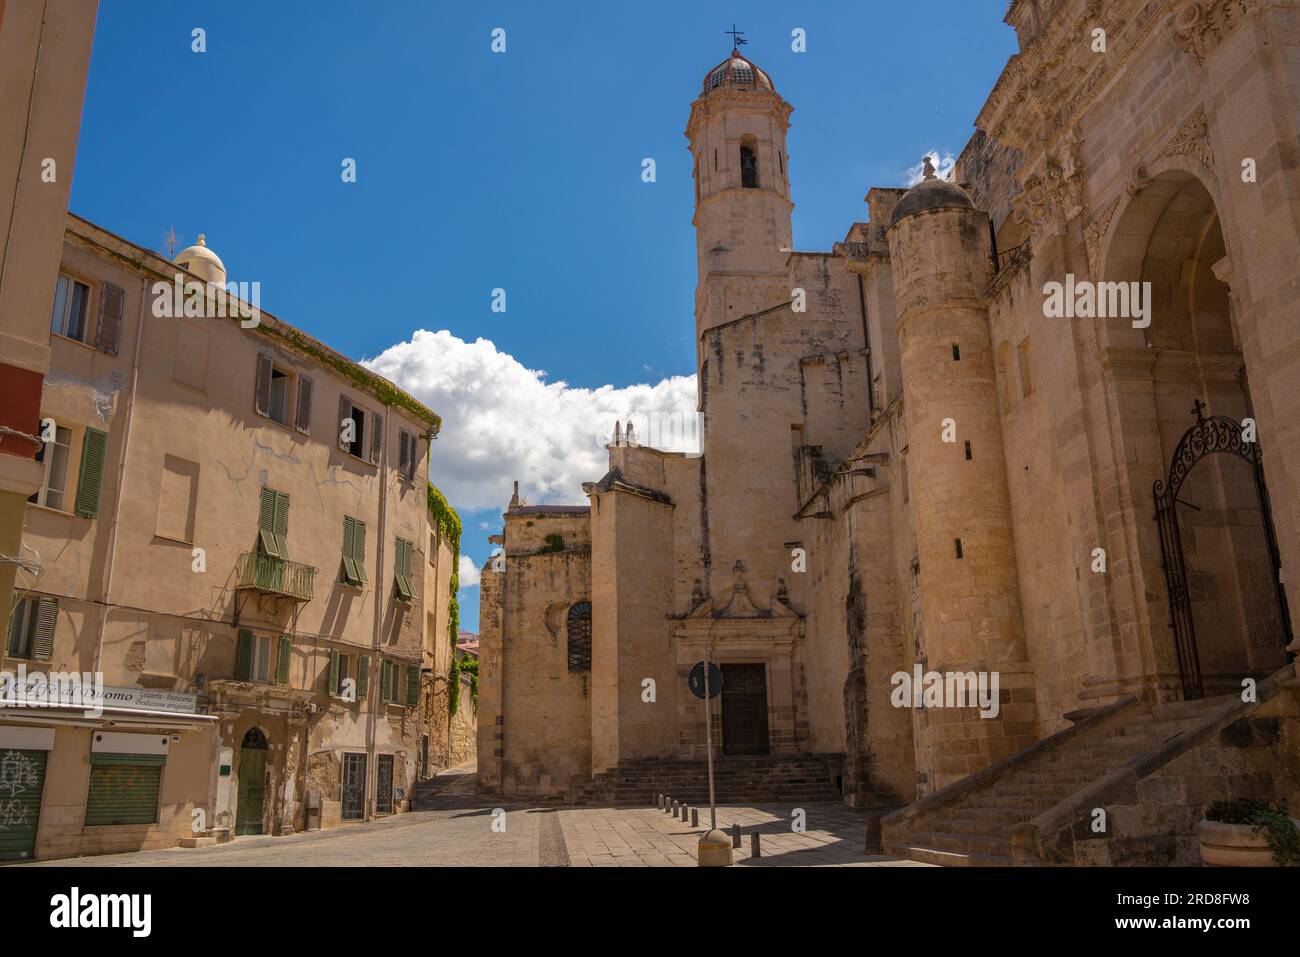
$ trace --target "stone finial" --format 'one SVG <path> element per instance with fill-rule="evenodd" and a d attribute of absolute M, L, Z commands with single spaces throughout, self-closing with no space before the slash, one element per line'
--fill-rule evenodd
<path fill-rule="evenodd" d="M 923 159 L 923 178 L 926 180 L 932 180 L 936 178 L 935 174 L 936 172 L 934 164 L 930 157 L 927 154 Z"/>
<path fill-rule="evenodd" d="M 513 494 L 509 504 L 510 507 L 515 507 L 520 504 L 519 491 L 519 483 L 516 479 L 513 484 Z"/>
<path fill-rule="evenodd" d="M 613 436 L 613 445 L 616 447 L 622 446 L 623 442 L 621 423 L 620 421 L 616 420 Z"/>
<path fill-rule="evenodd" d="M 633 423 L 629 420 L 626 432 L 626 443 L 628 446 L 635 447 L 637 443 L 635 436 Z"/>

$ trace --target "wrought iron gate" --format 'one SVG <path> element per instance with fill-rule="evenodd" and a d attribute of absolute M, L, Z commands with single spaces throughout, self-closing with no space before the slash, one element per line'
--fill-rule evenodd
<path fill-rule="evenodd" d="M 344 753 L 343 760 L 341 790 L 341 817 L 345 820 L 359 820 L 365 818 L 366 770 L 366 755 L 362 753 Z"/>
<path fill-rule="evenodd" d="M 1198 399 L 1192 408 L 1197 421 L 1181 438 L 1171 461 L 1167 481 L 1155 481 L 1153 489 L 1164 569 L 1184 698 L 1201 698 L 1204 692 L 1195 635 L 1195 629 L 1176 508 L 1179 490 L 1194 466 L 1212 453 L 1228 453 L 1251 463 L 1284 635 L 1284 644 L 1290 644 L 1292 637 L 1288 607 L 1280 571 L 1280 553 L 1271 514 L 1259 443 L 1244 441 L 1242 424 L 1226 416 L 1204 417 L 1205 404 Z"/>

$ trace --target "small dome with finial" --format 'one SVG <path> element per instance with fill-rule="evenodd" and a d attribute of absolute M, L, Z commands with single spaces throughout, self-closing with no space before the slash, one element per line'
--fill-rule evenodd
<path fill-rule="evenodd" d="M 206 244 L 204 234 L 199 234 L 196 244 L 180 251 L 173 261 L 204 282 L 225 283 L 226 277 L 226 270 L 222 261 Z"/>
<path fill-rule="evenodd" d="M 974 208 L 974 204 L 969 195 L 957 184 L 937 178 L 932 160 L 928 156 L 924 158 L 924 179 L 906 192 L 895 207 L 891 219 L 892 226 L 904 218 L 927 210 L 941 208 Z"/>
<path fill-rule="evenodd" d="M 734 48 L 730 56 L 707 73 L 703 82 L 703 92 L 707 93 L 716 88 L 723 86 L 729 86 L 745 89 L 776 91 L 769 75 Z"/>

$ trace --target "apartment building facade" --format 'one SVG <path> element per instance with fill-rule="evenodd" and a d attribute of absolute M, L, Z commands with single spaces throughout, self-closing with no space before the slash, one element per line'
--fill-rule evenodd
<path fill-rule="evenodd" d="M 0 671 L 103 676 L 96 716 L 83 707 L 22 707 L 11 697 L 0 703 L 0 780 L 0 861 L 106 853 L 208 841 L 236 834 L 277 834 L 364 821 L 405 810 L 418 774 L 428 771 L 433 713 L 421 703 L 435 691 L 440 648 L 450 657 L 447 620 L 454 552 L 429 516 L 429 447 L 441 424 L 435 414 L 387 381 L 264 311 L 230 307 L 225 317 L 209 317 L 226 277 L 223 263 L 202 241 L 168 260 L 69 214 L 51 311 L 50 362 L 41 401 L 41 486 L 26 504 L 20 571 Z M 206 291 L 182 305 L 172 294 L 179 279 Z"/>

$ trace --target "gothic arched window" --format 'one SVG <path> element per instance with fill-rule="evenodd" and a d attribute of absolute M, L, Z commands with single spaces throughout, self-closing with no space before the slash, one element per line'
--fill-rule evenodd
<path fill-rule="evenodd" d="M 746 188 L 758 188 L 757 158 L 754 149 L 749 146 L 741 145 L 740 150 L 740 157 L 742 186 Z"/>
<path fill-rule="evenodd" d="M 567 654 L 569 671 L 589 671 L 591 667 L 591 638 L 592 630 L 590 602 L 582 601 L 570 606 L 567 617 Z"/>

